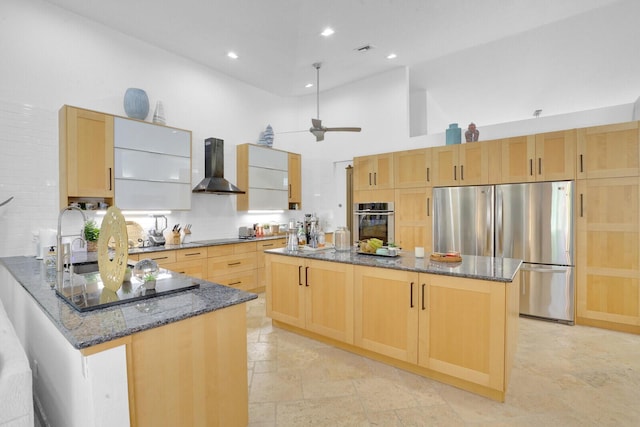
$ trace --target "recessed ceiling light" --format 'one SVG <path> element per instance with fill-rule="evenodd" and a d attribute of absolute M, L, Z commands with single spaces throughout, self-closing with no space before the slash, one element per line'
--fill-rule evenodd
<path fill-rule="evenodd" d="M 397 58 L 397 55 L 394 53 L 392 53 L 386 56 L 388 57 L 385 58 L 389 59 L 393 59 Z"/>
<path fill-rule="evenodd" d="M 227 53 L 227 56 L 232 59 L 238 59 L 238 55 L 235 52 L 231 51 Z"/>
<path fill-rule="evenodd" d="M 334 34 L 335 31 L 332 28 L 328 27 L 322 31 L 321 35 L 327 37 L 333 34 Z"/>
<path fill-rule="evenodd" d="M 305 86 L 305 88 L 309 88 L 313 87 L 313 83 L 307 83 Z"/>

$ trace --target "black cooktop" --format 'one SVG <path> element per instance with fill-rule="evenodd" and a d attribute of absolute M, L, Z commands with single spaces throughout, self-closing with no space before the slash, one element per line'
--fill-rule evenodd
<path fill-rule="evenodd" d="M 141 282 L 134 278 L 129 281 L 124 281 L 117 293 L 105 288 L 98 272 L 82 274 L 74 274 L 72 280 L 65 273 L 63 286 L 56 287 L 56 293 L 77 311 L 84 312 L 112 306 L 179 292 L 190 289 L 198 288 L 201 284 L 193 282 L 193 278 L 161 268 L 156 281 L 155 290 L 147 290 Z"/>

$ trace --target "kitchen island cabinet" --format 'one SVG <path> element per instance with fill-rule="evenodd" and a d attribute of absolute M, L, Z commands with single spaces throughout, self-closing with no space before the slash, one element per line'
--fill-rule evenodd
<path fill-rule="evenodd" d="M 268 289 L 267 315 L 272 318 L 341 342 L 353 343 L 353 267 L 345 264 L 339 265 L 322 261 L 283 257 L 272 258 L 269 254 L 266 265 L 268 281 L 271 285 Z"/>
<path fill-rule="evenodd" d="M 201 280 L 197 288 L 167 295 L 84 312 L 77 311 L 58 296 L 48 283 L 49 277 L 42 261 L 24 257 L 0 258 L 0 295 L 34 370 L 34 400 L 52 425 L 71 426 L 130 425 L 136 426 L 171 425 L 244 426 L 248 425 L 248 405 L 246 333 L 246 310 L 244 304 L 256 295 Z M 162 274 L 170 274 L 162 280 L 191 281 L 190 277 L 164 270 Z"/>
<path fill-rule="evenodd" d="M 360 255 L 355 252 L 291 252 L 281 249 L 267 251 L 267 312 L 276 326 L 327 342 L 336 346 L 455 386 L 500 401 L 504 401 L 516 347 L 519 310 L 519 260 L 486 257 L 464 256 L 462 262 L 451 265 L 415 258 L 409 253 L 393 258 Z M 328 307 L 338 307 L 337 313 L 348 312 L 348 301 L 353 300 L 353 345 L 308 327 L 301 319 L 300 288 L 304 287 L 305 267 L 322 261 L 324 271 L 332 269 L 346 276 L 345 265 L 353 268 L 353 293 L 349 294 L 349 286 L 344 287 L 345 295 L 335 294 Z M 333 284 L 341 277 L 328 275 L 319 285 Z"/>

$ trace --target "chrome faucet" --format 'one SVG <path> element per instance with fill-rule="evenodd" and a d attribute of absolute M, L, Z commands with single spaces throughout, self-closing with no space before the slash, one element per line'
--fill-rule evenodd
<path fill-rule="evenodd" d="M 73 263 L 72 262 L 71 257 L 71 245 L 69 245 L 68 249 L 65 249 L 62 243 L 62 238 L 65 237 L 78 236 L 82 241 L 82 232 L 79 234 L 62 235 L 61 228 L 62 220 L 64 213 L 68 211 L 77 210 L 81 214 L 83 218 L 83 222 L 86 223 L 87 219 L 85 213 L 79 208 L 70 206 L 61 210 L 59 214 L 57 228 L 57 272 L 59 273 L 63 272 L 64 268 L 64 261 L 67 256 L 69 260 L 69 264 Z"/>

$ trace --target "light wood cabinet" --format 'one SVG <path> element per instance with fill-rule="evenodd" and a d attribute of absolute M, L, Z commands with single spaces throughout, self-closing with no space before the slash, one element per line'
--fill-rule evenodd
<path fill-rule="evenodd" d="M 208 280 L 212 282 L 217 283 L 247 291 L 257 288 L 257 273 L 256 242 L 248 242 L 234 244 L 211 246 L 207 248 L 208 259 L 207 262 L 207 270 Z"/>
<path fill-rule="evenodd" d="M 502 182 L 506 183 L 525 182 L 571 180 L 575 178 L 576 129 L 569 130 L 502 139 Z"/>
<path fill-rule="evenodd" d="M 257 269 L 257 287 L 252 291 L 257 292 L 261 292 L 265 290 L 266 284 L 265 254 L 264 252 L 265 250 L 282 248 L 286 247 L 286 238 L 278 238 L 280 239 L 275 239 L 256 242 L 257 247 L 256 251 Z"/>
<path fill-rule="evenodd" d="M 301 159 L 301 155 L 294 153 L 288 153 L 288 173 L 289 209 L 302 209 L 302 198 Z"/>
<path fill-rule="evenodd" d="M 578 180 L 577 189 L 577 306 L 576 323 L 629 332 L 640 333 L 640 178 L 636 177 Z"/>
<path fill-rule="evenodd" d="M 203 247 L 201 248 L 181 249 L 175 250 L 175 262 L 171 263 L 164 263 L 163 268 L 173 271 L 202 279 L 207 279 L 207 249 Z"/>
<path fill-rule="evenodd" d="M 131 425 L 145 426 L 170 425 L 244 426 L 248 425 L 248 405 L 246 331 L 246 310 L 244 303 L 131 335 L 127 350 L 129 397 Z"/>
<path fill-rule="evenodd" d="M 484 143 L 467 143 L 436 147 L 432 149 L 432 163 L 434 175 L 433 186 L 447 186 L 476 185 L 487 184 L 489 180 L 488 176 L 489 172 L 489 145 Z"/>
<path fill-rule="evenodd" d="M 412 251 L 417 246 L 425 247 L 425 253 L 430 253 L 432 249 L 432 187 L 424 187 L 422 188 L 413 188 L 399 189 L 395 190 L 395 244 L 405 250 Z"/>
<path fill-rule="evenodd" d="M 393 153 L 387 153 L 377 155 L 357 157 L 354 158 L 354 190 L 371 190 L 375 189 L 379 190 L 390 189 L 394 189 Z"/>
<path fill-rule="evenodd" d="M 517 334 L 517 312 L 518 288 L 517 283 L 509 284 L 444 276 L 420 274 L 420 288 L 419 365 L 423 366 L 440 373 L 465 380 L 494 390 L 505 391 L 511 367 L 505 368 L 507 360 L 512 360 L 515 349 L 514 339 Z M 515 312 L 505 313 L 505 303 L 510 300 L 507 306 L 516 307 Z"/>
<path fill-rule="evenodd" d="M 344 343 L 353 343 L 353 306 L 353 265 L 343 264 L 268 254 L 266 258 L 267 285 L 266 298 L 266 314 L 273 319 Z"/>
<path fill-rule="evenodd" d="M 60 208 L 66 207 L 72 202 L 105 202 L 113 206 L 114 190 L 114 130 L 113 117 L 102 113 L 91 111 L 65 105 L 59 111 L 59 164 Z"/>
<path fill-rule="evenodd" d="M 176 250 L 162 250 L 164 251 L 151 252 L 136 254 L 139 260 L 146 259 L 150 259 L 156 262 L 160 267 L 168 269 L 167 265 L 171 265 L 176 263 Z M 132 259 L 132 256 L 129 256 L 129 259 Z"/>
<path fill-rule="evenodd" d="M 431 149 L 425 148 L 396 152 L 393 153 L 394 186 L 396 189 L 401 188 L 432 187 L 431 158 Z"/>
<path fill-rule="evenodd" d="M 640 130 L 638 121 L 631 122 L 577 129 L 577 179 L 640 176 Z"/>
<path fill-rule="evenodd" d="M 413 272 L 358 266 L 354 266 L 355 310 L 355 345 L 382 355 L 410 363 L 417 363 L 418 345 L 418 304 L 419 274 Z"/>

